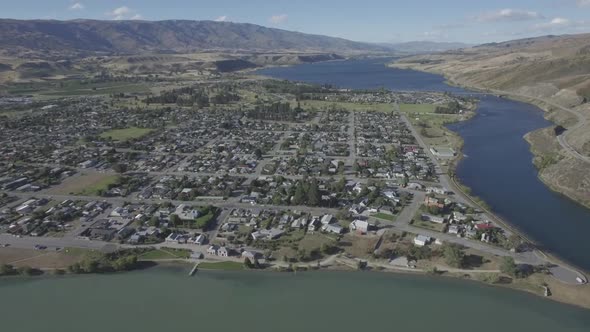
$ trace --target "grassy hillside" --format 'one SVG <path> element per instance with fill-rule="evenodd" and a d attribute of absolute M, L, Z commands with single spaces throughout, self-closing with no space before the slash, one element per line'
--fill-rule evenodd
<path fill-rule="evenodd" d="M 590 157 L 590 34 L 549 36 L 482 45 L 466 49 L 435 54 L 409 57 L 400 60 L 392 65 L 398 67 L 415 69 L 444 74 L 453 82 L 467 86 L 507 91 L 519 95 L 519 99 L 534 103 L 547 111 L 546 117 L 568 129 L 566 134 L 568 144 L 582 155 Z M 552 129 L 538 131 L 526 136 L 535 154 L 535 163 L 539 168 L 541 179 L 552 188 L 583 204 L 590 206 L 590 175 L 588 163 L 572 157 L 558 143 L 554 133 Z M 558 104 L 574 111 L 579 117 L 554 106 L 549 103 Z"/>

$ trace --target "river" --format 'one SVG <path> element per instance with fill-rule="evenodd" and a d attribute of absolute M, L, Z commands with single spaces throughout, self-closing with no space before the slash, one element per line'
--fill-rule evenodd
<path fill-rule="evenodd" d="M 187 277 L 188 268 L 157 267 L 149 270 L 111 275 L 94 275 L 0 280 L 1 301 L 0 314 L 3 330 L 13 332 L 52 331 L 84 331 L 88 332 L 129 331 L 155 332 L 180 330 L 191 331 L 322 331 L 357 332 L 365 329 L 411 331 L 513 331 L 586 331 L 590 323 L 590 311 L 545 300 L 537 296 L 460 280 L 435 277 L 363 272 L 319 272 L 299 273 L 247 272 L 199 272 L 193 277 Z"/>
<path fill-rule="evenodd" d="M 537 171 L 532 163 L 533 157 L 523 136 L 528 132 L 552 125 L 543 116 L 543 111 L 532 105 L 490 95 L 481 95 L 481 102 L 474 117 L 470 120 L 448 126 L 463 138 L 465 143 L 463 152 L 466 156 L 458 166 L 457 175 L 462 183 L 471 188 L 473 194 L 480 197 L 492 207 L 493 211 L 523 232 L 545 250 L 585 270 L 590 272 L 590 242 L 587 237 L 590 232 L 590 211 L 559 194 L 552 191 L 539 180 Z M 466 90 L 446 84 L 443 76 L 423 72 L 384 67 L 386 60 L 367 59 L 339 61 L 270 68 L 259 70 L 258 74 L 284 79 L 322 84 L 326 83 L 345 88 L 367 89 L 384 87 L 393 90 L 441 91 L 462 94 L 471 94 Z"/>

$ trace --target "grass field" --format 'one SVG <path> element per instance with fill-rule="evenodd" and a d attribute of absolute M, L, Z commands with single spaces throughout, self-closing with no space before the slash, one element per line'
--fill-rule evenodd
<path fill-rule="evenodd" d="M 430 230 L 433 230 L 439 232 L 444 232 L 445 228 L 446 228 L 446 224 L 439 224 L 427 221 L 419 220 L 415 219 L 412 224 L 414 226 Z"/>
<path fill-rule="evenodd" d="M 371 215 L 371 216 L 379 219 L 382 219 L 390 221 L 395 221 L 395 216 L 390 214 L 384 213 L 376 213 Z"/>
<path fill-rule="evenodd" d="M 199 269 L 218 270 L 233 270 L 235 271 L 240 270 L 244 270 L 244 264 L 242 263 L 229 261 L 225 261 L 223 262 L 204 262 L 200 263 L 198 267 Z"/>
<path fill-rule="evenodd" d="M 104 132 L 99 136 L 106 139 L 109 138 L 115 141 L 128 141 L 128 140 L 140 138 L 148 134 L 153 131 L 153 129 L 145 128 L 132 127 L 128 128 L 120 129 L 115 129 Z"/>
<path fill-rule="evenodd" d="M 434 113 L 435 110 L 437 105 L 431 104 L 399 104 L 400 110 L 402 112 L 407 113 L 411 112 L 420 113 Z"/>
<path fill-rule="evenodd" d="M 120 175 L 104 175 L 103 173 L 103 177 L 94 182 L 89 184 L 81 190 L 77 192 L 78 195 L 87 196 L 95 196 L 99 195 L 101 191 L 105 191 L 109 189 L 109 186 L 116 184 L 120 181 Z"/>
<path fill-rule="evenodd" d="M 110 184 L 119 181 L 119 175 L 109 175 L 97 172 L 89 172 L 67 178 L 60 184 L 49 189 L 48 194 L 66 195 L 75 194 L 80 195 L 95 194 L 97 190 L 106 188 Z"/>
<path fill-rule="evenodd" d="M 160 249 L 155 249 L 142 254 L 138 258 L 142 260 L 151 260 L 172 259 L 184 259 L 189 257 L 191 253 L 187 250 L 170 248 L 164 248 Z"/>

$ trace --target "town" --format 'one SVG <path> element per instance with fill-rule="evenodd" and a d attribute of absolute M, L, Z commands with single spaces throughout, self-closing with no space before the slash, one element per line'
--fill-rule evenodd
<path fill-rule="evenodd" d="M 419 271 L 490 269 L 502 265 L 517 275 L 516 262 L 533 270 L 545 268 L 546 262 L 534 254 L 527 243 L 465 195 L 455 191 L 447 170 L 456 156 L 457 146 L 426 144 L 414 124 L 426 130 L 429 124 L 419 119 L 433 113 L 463 117 L 473 111 L 476 100 L 441 93 L 421 92 L 359 91 L 271 80 L 237 80 L 230 83 L 207 83 L 171 88 L 149 95 L 126 93 L 104 97 L 66 97 L 46 103 L 9 99 L 4 103 L 31 106 L 31 112 L 1 118 L 0 177 L 0 246 L 58 252 L 78 248 L 108 252 L 141 249 L 138 259 L 176 259 L 195 262 L 201 266 L 224 263 L 288 270 L 336 266 Z"/>

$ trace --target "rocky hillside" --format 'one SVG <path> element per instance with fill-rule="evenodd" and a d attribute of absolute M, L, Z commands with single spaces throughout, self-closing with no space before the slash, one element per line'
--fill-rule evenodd
<path fill-rule="evenodd" d="M 359 52 L 375 52 L 388 51 L 387 47 L 350 41 L 343 39 L 268 28 L 252 24 L 224 22 L 171 20 L 165 21 L 107 21 L 85 20 L 66 21 L 44 20 L 15 20 L 5 19 L 0 21 L 0 53 L 9 56 L 48 57 L 52 56 L 106 54 L 175 53 L 201 52 L 207 50 L 277 51 L 296 50 L 300 52 L 334 52 L 338 53 Z"/>

